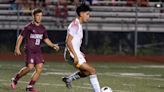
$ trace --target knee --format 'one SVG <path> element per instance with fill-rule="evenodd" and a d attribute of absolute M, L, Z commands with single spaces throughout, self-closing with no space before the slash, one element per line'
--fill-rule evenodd
<path fill-rule="evenodd" d="M 36 72 L 39 73 L 41 73 L 43 69 L 42 67 L 38 67 L 37 69 L 36 67 Z"/>
<path fill-rule="evenodd" d="M 32 71 L 34 67 L 28 66 L 27 69 L 28 71 Z"/>
<path fill-rule="evenodd" d="M 91 75 L 97 74 L 96 73 L 96 69 L 95 68 L 91 68 L 89 72 L 90 74 Z"/>

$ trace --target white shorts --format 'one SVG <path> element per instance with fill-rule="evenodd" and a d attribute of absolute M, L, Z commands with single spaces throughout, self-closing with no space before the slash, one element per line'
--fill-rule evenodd
<path fill-rule="evenodd" d="M 70 54 L 68 50 L 66 51 L 65 49 L 64 56 L 65 61 L 68 61 L 69 64 L 73 65 L 73 58 L 75 58 L 71 55 Z M 83 56 L 81 52 L 79 52 L 78 54 L 77 52 L 78 60 L 78 64 L 81 65 L 86 62 L 86 60 L 84 56 Z"/>
<path fill-rule="evenodd" d="M 77 55 L 78 57 L 78 64 L 81 65 L 86 62 L 86 60 L 82 54 L 81 55 Z"/>

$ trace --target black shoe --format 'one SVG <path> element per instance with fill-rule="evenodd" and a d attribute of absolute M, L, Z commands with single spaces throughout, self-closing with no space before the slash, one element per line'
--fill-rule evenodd
<path fill-rule="evenodd" d="M 63 76 L 62 81 L 65 82 L 67 88 L 71 89 L 72 87 L 71 82 L 67 80 L 69 79 L 65 77 L 64 78 Z"/>

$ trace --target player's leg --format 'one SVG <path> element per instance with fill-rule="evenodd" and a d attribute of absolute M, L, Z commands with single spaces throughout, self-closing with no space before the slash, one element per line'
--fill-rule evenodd
<path fill-rule="evenodd" d="M 77 80 L 81 78 L 87 77 L 84 73 L 80 71 L 77 71 L 67 77 L 63 77 L 62 79 L 66 84 L 67 89 L 68 88 L 72 88 L 71 83 L 72 81 Z"/>
<path fill-rule="evenodd" d="M 71 81 L 77 80 L 81 78 L 87 77 L 87 75 L 83 72 L 81 71 L 77 71 L 72 74 L 73 75 L 68 76 L 68 80 Z"/>
<path fill-rule="evenodd" d="M 77 79 L 81 78 L 86 77 L 86 76 L 83 71 L 82 73 L 81 70 L 79 71 L 77 71 L 67 77 L 69 81 L 77 80 Z M 70 57 L 69 62 L 68 60 L 69 64 L 70 64 L 74 66 L 73 60 L 74 59 Z M 78 67 L 77 69 L 79 69 Z M 85 60 L 84 61 L 85 63 Z M 75 65 L 75 67 L 76 67 L 76 66 Z"/>
<path fill-rule="evenodd" d="M 81 78 L 86 77 L 90 75 L 95 75 L 96 74 L 95 69 L 88 65 L 86 62 L 85 58 L 81 55 L 80 59 L 79 57 L 78 65 L 75 65 L 76 68 L 80 70 L 81 71 L 77 71 L 71 75 L 67 77 L 64 77 L 63 80 L 66 84 L 67 88 L 71 88 L 71 82 L 75 80 L 77 80 Z M 73 63 L 73 58 L 70 58 L 69 63 Z"/>
<path fill-rule="evenodd" d="M 35 56 L 34 60 L 35 66 L 35 70 L 33 74 L 29 83 L 26 88 L 26 91 L 30 91 L 37 92 L 37 91 L 34 87 L 35 84 L 37 80 L 38 80 L 43 69 L 43 65 L 44 61 L 42 55 L 40 54 L 36 54 L 33 56 Z"/>
<path fill-rule="evenodd" d="M 34 91 L 35 90 L 36 92 L 36 89 L 34 89 L 34 86 L 37 80 L 38 80 L 43 68 L 41 67 L 43 67 L 43 63 L 39 63 L 41 64 L 36 64 L 35 66 L 35 70 L 33 74 L 29 83 L 26 88 L 26 91 Z"/>
<path fill-rule="evenodd" d="M 24 76 L 34 68 L 34 64 L 26 64 L 26 66 L 21 69 L 15 76 L 15 78 L 14 76 L 11 80 L 11 87 L 12 89 L 16 89 L 16 85 L 19 79 L 23 77 Z"/>
<path fill-rule="evenodd" d="M 95 92 L 101 92 L 99 82 L 97 77 L 95 68 L 94 68 L 90 65 L 86 63 L 83 64 L 79 66 L 81 67 L 79 68 L 82 72 L 85 71 L 84 74 L 87 76 L 89 76 L 90 81 L 90 85 L 91 84 L 94 91 Z"/>
<path fill-rule="evenodd" d="M 94 68 L 88 64 L 87 63 L 83 63 L 83 65 L 82 63 L 78 69 L 81 71 L 78 71 L 67 77 L 64 77 L 63 80 L 66 84 L 67 88 L 71 88 L 71 82 L 75 80 L 77 80 L 81 78 L 89 76 L 90 82 L 92 86 L 92 87 L 94 90 L 94 92 L 100 92 L 100 87 L 97 77 L 95 68 Z"/>
<path fill-rule="evenodd" d="M 66 77 L 64 77 L 62 78 L 63 82 L 65 82 L 67 88 L 72 88 L 71 83 L 72 81 L 80 79 L 82 77 L 86 77 L 85 73 L 84 75 L 83 72 L 79 71 L 77 71 L 72 74 Z M 66 48 L 65 51 L 64 55 L 65 61 L 66 61 L 70 64 L 74 66 L 73 59 L 70 55 L 71 54 L 67 53 Z"/>
<path fill-rule="evenodd" d="M 19 79 L 24 76 L 34 68 L 33 59 L 33 57 L 31 56 L 34 56 L 28 53 L 25 53 L 25 57 L 26 61 L 25 64 L 26 62 L 26 66 L 21 69 L 15 76 L 16 77 L 12 78 L 11 83 L 11 87 L 12 89 L 16 89 L 16 85 Z"/>

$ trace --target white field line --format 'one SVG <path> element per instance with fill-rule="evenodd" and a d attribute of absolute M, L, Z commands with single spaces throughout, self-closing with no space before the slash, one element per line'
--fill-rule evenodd
<path fill-rule="evenodd" d="M 164 68 L 164 65 L 144 65 L 141 67 L 148 68 Z"/>
<path fill-rule="evenodd" d="M 38 81 L 37 85 L 48 86 L 54 86 L 61 87 L 65 87 L 65 85 L 64 84 L 60 84 L 50 83 L 39 83 Z M 72 86 L 76 88 L 87 89 L 93 89 L 91 87 L 87 87 L 77 86 Z M 19 81 L 19 83 L 27 84 L 29 82 L 23 81 Z M 0 80 L 0 82 L 10 82 L 7 80 Z"/>
<path fill-rule="evenodd" d="M 147 74 L 147 75 L 143 73 L 111 73 L 111 75 L 115 75 L 124 76 L 130 76 L 134 77 L 132 76 L 137 77 L 135 76 L 140 77 L 161 77 L 163 75 L 159 74 L 153 74 L 155 75 L 150 74 Z"/>
<path fill-rule="evenodd" d="M 155 77 L 159 77 L 163 76 L 159 74 L 151 75 L 147 75 L 143 73 L 111 73 L 108 72 L 104 73 L 97 73 L 97 75 L 109 76 L 120 77 L 127 77 L 132 78 L 143 79 L 147 79 L 160 81 L 164 81 L 164 79 L 158 78 L 152 78 Z M 68 70 L 61 69 L 57 69 L 47 68 L 49 69 L 45 68 L 44 69 L 46 72 L 41 74 L 46 76 L 47 75 L 60 75 L 64 76 L 69 75 L 72 73 L 67 71 Z M 148 68 L 164 68 L 164 65 L 144 65 L 142 66 L 133 66 L 135 67 L 131 66 L 129 67 L 131 68 L 139 68 L 143 67 Z M 105 66 L 100 66 L 105 68 L 107 67 Z M 31 73 L 27 74 L 29 75 L 33 74 Z M 52 72 L 47 72 L 49 71 L 50 71 Z"/>
<path fill-rule="evenodd" d="M 160 69 L 162 68 L 163 70 L 164 66 L 164 65 L 140 65 L 136 66 L 125 66 L 127 67 L 123 66 L 118 66 L 118 67 L 119 68 L 130 68 L 134 69 L 143 68 L 147 68 Z M 105 68 L 105 69 L 109 68 L 110 70 L 110 67 L 105 65 L 100 65 L 102 66 L 95 66 L 98 68 Z M 117 65 L 116 67 L 114 68 L 117 68 Z"/>
<path fill-rule="evenodd" d="M 123 86 L 128 86 L 135 87 L 137 85 L 133 84 L 123 84 Z"/>
<path fill-rule="evenodd" d="M 50 83 L 37 83 L 37 85 L 48 86 L 52 86 L 61 87 L 65 87 L 65 85 L 61 84 L 56 84 L 52 83 L 54 84 Z M 75 88 L 83 89 L 92 90 L 92 88 L 91 87 L 87 87 L 77 86 L 72 86 Z M 131 92 L 129 91 L 117 90 L 113 90 L 113 92 Z M 19 83 L 26 84 L 29 82 L 23 81 L 19 81 Z M 9 80 L 0 80 L 0 82 L 9 82 Z M 91 85 L 87 84 L 85 84 L 89 86 Z"/>
<path fill-rule="evenodd" d="M 97 73 L 97 75 L 106 76 L 122 77 L 127 77 L 131 78 L 144 79 L 155 80 L 160 81 L 164 81 L 164 79 L 160 78 L 152 78 L 155 77 L 159 77 L 163 76 L 159 74 L 153 75 L 146 75 L 143 73 L 111 73 L 105 72 L 107 73 Z M 46 72 L 41 74 L 44 76 L 51 75 L 60 75 L 64 76 L 69 75 L 72 73 L 70 72 Z M 29 75 L 33 74 L 31 73 L 27 74 Z"/>
<path fill-rule="evenodd" d="M 112 90 L 115 92 L 129 92 L 131 91 L 127 91 L 117 90 Z"/>
<path fill-rule="evenodd" d="M 159 77 L 163 76 L 158 74 L 156 75 L 147 75 L 140 73 L 98 73 L 98 75 L 112 76 L 117 77 L 127 77 L 131 78 L 144 79 L 155 80 L 160 81 L 164 81 L 164 79 L 160 78 L 152 78 L 155 77 Z M 135 74 L 136 74 L 136 75 L 135 76 Z"/>
<path fill-rule="evenodd" d="M 68 70 L 61 69 L 57 69 L 49 68 L 51 69 L 47 68 L 43 68 L 43 70 L 48 71 L 54 71 L 63 72 L 67 72 Z"/>
<path fill-rule="evenodd" d="M 155 80 L 164 81 L 164 79 L 156 78 L 152 78 L 155 77 L 159 77 L 163 76 L 159 74 L 153 75 L 146 75 L 143 73 L 110 73 L 106 72 L 108 73 L 97 73 L 98 75 L 109 76 L 122 77 L 128 77 L 142 79 L 148 79 Z M 46 73 L 42 73 L 42 75 L 60 75 L 64 76 L 69 75 L 72 73 L 70 72 L 44 72 Z M 29 73 L 30 76 L 32 73 Z"/>

